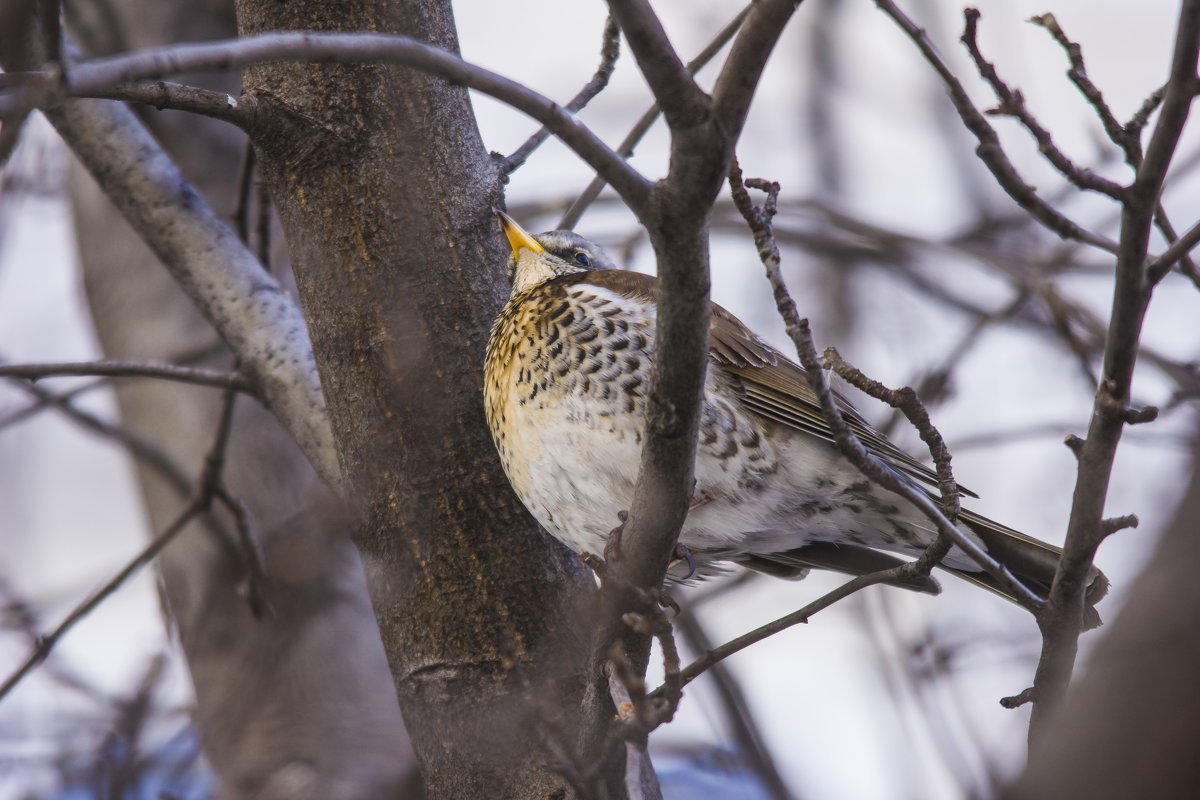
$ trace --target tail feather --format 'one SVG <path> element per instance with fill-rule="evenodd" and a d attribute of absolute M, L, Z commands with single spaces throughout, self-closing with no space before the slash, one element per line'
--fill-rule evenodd
<path fill-rule="evenodd" d="M 765 554 L 743 554 L 735 560 L 744 567 L 776 577 L 795 579 L 804 577 L 810 569 L 825 569 L 852 575 L 861 575 L 893 567 L 903 562 L 897 557 L 866 547 L 845 543 L 816 542 L 788 551 Z M 964 509 L 959 520 L 979 537 L 990 556 L 1004 566 L 1023 584 L 1042 598 L 1047 597 L 1062 553 L 1060 549 Z M 1094 606 L 1108 593 L 1109 582 L 1102 572 L 1092 566 L 1085 595 L 1084 626 L 1089 629 L 1101 626 L 1101 619 Z M 942 566 L 944 570 L 1016 603 L 1016 598 L 987 573 Z M 920 581 L 894 582 L 899 587 L 937 595 L 941 588 L 932 577 Z"/>
<path fill-rule="evenodd" d="M 964 511 L 959 519 L 981 539 L 989 554 L 1036 594 L 1044 598 L 1048 595 L 1061 555 L 1061 549 L 1026 535 L 971 512 Z M 1097 627 L 1103 623 L 1094 606 L 1108 593 L 1109 581 L 1101 571 L 1092 566 L 1088 579 L 1088 586 L 1085 592 L 1084 626 L 1088 629 Z M 947 568 L 948 571 L 1015 602 L 1015 598 L 988 574 Z"/>

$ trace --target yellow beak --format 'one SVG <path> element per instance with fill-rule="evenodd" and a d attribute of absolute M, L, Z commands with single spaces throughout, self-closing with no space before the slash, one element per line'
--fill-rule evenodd
<path fill-rule="evenodd" d="M 496 210 L 496 213 L 500 219 L 502 227 L 512 247 L 515 256 L 519 257 L 520 248 L 526 248 L 535 253 L 545 253 L 545 248 L 516 222 L 511 216 L 502 211 Z"/>

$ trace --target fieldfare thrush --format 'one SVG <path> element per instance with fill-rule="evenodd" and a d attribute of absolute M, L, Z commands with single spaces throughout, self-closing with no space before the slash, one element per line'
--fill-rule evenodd
<path fill-rule="evenodd" d="M 499 215 L 511 247 L 512 296 L 495 321 L 486 353 L 485 398 L 487 419 L 507 477 L 524 505 L 551 534 L 575 551 L 601 554 L 622 510 L 629 509 L 639 465 L 647 391 L 655 338 L 657 278 L 616 268 L 600 247 L 568 230 L 530 235 L 506 214 Z M 880 550 L 916 556 L 936 538 L 930 522 L 906 500 L 867 480 L 838 450 L 802 368 L 769 346 L 732 314 L 714 302 L 695 471 L 695 498 L 679 536 L 698 578 L 724 572 L 730 562 L 777 577 L 802 578 L 813 567 L 857 575 L 897 565 L 900 560 Z M 965 510 L 959 515 L 961 529 L 1038 595 L 1047 595 L 1061 550 Z M 919 486 L 936 484 L 934 473 L 879 434 L 844 400 L 840 409 L 861 441 L 903 480 Z M 955 546 L 942 561 L 941 568 L 1009 597 L 978 564 Z M 1092 606 L 1107 592 L 1108 582 L 1097 569 L 1087 591 L 1089 627 L 1100 622 Z M 939 591 L 931 579 L 911 588 Z M 667 577 L 681 580 L 677 567 Z"/>

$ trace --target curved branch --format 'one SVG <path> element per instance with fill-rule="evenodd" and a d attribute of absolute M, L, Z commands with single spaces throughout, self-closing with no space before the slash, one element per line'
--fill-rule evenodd
<path fill-rule="evenodd" d="M 87 95 L 123 83 L 191 72 L 231 71 L 256 64 L 286 61 L 304 61 L 316 63 L 356 63 L 377 62 L 399 64 L 434 74 L 499 99 L 545 125 L 613 186 L 635 213 L 645 211 L 651 184 L 569 112 L 545 96 L 489 70 L 467 62 L 456 55 L 405 36 L 362 33 L 275 32 L 237 39 L 145 49 L 127 54 L 79 63 L 71 71 L 69 87 L 72 94 Z"/>

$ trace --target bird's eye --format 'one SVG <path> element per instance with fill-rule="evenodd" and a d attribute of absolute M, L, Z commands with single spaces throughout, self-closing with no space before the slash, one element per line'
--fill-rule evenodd
<path fill-rule="evenodd" d="M 584 251 L 578 251 L 573 255 L 576 262 L 582 266 L 586 267 L 590 266 L 590 258 Z"/>

